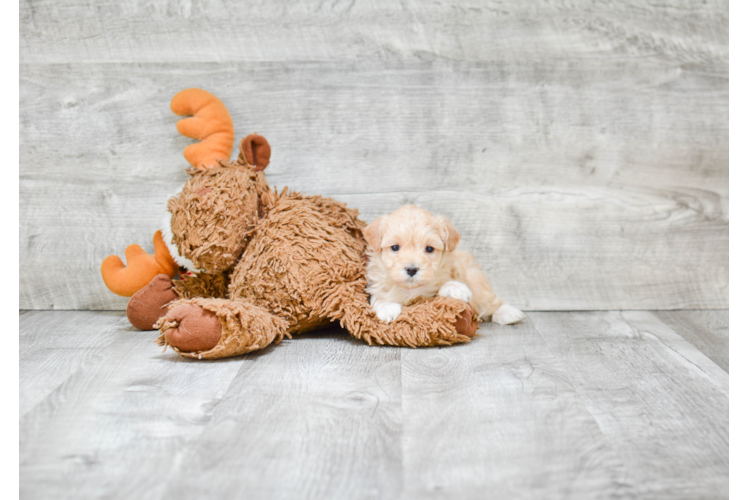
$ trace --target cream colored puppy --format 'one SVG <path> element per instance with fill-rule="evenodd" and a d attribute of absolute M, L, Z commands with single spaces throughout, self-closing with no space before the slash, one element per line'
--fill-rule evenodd
<path fill-rule="evenodd" d="M 504 325 L 518 322 L 525 316 L 521 311 L 503 302 L 493 291 L 486 277 L 472 255 L 456 249 L 461 238 L 452 224 L 445 217 L 436 216 L 414 205 L 406 205 L 386 216 L 379 217 L 365 229 L 365 237 L 368 244 L 367 289 L 371 299 L 371 304 L 380 320 L 390 322 L 398 317 L 403 306 L 419 297 L 429 298 L 437 295 L 459 299 L 471 304 L 481 319 L 488 320 Z"/>

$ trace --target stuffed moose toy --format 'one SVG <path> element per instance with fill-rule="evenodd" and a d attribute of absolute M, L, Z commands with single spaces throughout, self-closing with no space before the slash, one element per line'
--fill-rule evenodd
<path fill-rule="evenodd" d="M 202 359 L 214 359 L 244 354 L 263 348 L 286 337 L 318 329 L 336 321 L 352 335 L 372 345 L 417 346 L 441 346 L 470 341 L 478 326 L 478 319 L 471 306 L 457 299 L 439 297 L 417 301 L 404 308 L 398 319 L 388 324 L 380 321 L 369 304 L 365 288 L 366 244 L 363 233 L 366 224 L 358 218 L 358 211 L 332 199 L 269 188 L 264 175 L 272 149 L 261 135 L 250 135 L 241 140 L 238 158 L 230 162 L 234 141 L 233 123 L 228 110 L 217 97 L 201 89 L 187 89 L 175 95 L 170 106 L 175 114 L 188 117 L 177 122 L 179 133 L 201 141 L 185 148 L 184 156 L 192 166 L 182 191 L 168 200 L 165 226 L 154 235 L 154 255 L 147 254 L 138 244 L 125 249 L 127 267 L 118 256 L 108 256 L 100 268 L 106 286 L 115 293 L 130 297 L 126 315 L 134 327 L 144 330 L 159 329 L 157 344 L 172 347 L 179 355 Z"/>

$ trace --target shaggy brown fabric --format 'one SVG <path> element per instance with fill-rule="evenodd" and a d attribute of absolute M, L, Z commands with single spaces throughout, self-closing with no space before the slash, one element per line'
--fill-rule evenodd
<path fill-rule="evenodd" d="M 169 303 L 178 298 L 177 294 L 174 290 L 171 279 L 167 274 L 159 274 L 150 281 L 147 285 L 132 296 L 128 303 L 126 313 L 128 319 L 133 326 L 141 330 L 151 330 L 155 329 L 155 325 L 159 319 L 167 314 Z"/>
<path fill-rule="evenodd" d="M 191 260 L 197 267 L 211 273 L 219 273 L 230 269 L 239 259 L 246 245 L 246 235 L 258 220 L 258 190 L 267 187 L 263 174 L 238 163 L 219 161 L 218 166 L 208 169 L 193 169 L 188 172 L 191 176 L 180 193 L 168 201 L 168 209 L 172 214 L 172 223 L 173 241 L 177 246 L 179 254 Z"/>
<path fill-rule="evenodd" d="M 433 299 L 420 302 L 403 308 L 401 315 L 394 322 L 382 323 L 367 303 L 354 303 L 345 306 L 347 311 L 352 311 L 340 323 L 355 337 L 361 339 L 370 344 L 406 346 L 410 347 L 441 346 L 470 341 L 470 336 L 460 334 L 457 330 L 457 324 L 462 318 L 461 314 L 471 306 L 456 299 L 438 297 Z M 472 317 L 477 323 L 477 315 L 473 312 Z M 354 321 L 349 320 L 352 315 Z"/>
<path fill-rule="evenodd" d="M 286 322 L 262 309 L 244 301 L 232 301 L 224 299 L 202 299 L 177 300 L 172 306 L 172 310 L 186 311 L 195 308 L 202 308 L 205 315 L 220 320 L 219 340 L 207 342 L 208 347 L 204 349 L 195 349 L 192 345 L 193 340 L 187 334 L 179 337 L 169 333 L 174 329 L 180 328 L 180 317 L 168 315 L 161 319 L 158 326 L 163 334 L 155 341 L 160 345 L 170 346 L 182 356 L 204 359 L 216 359 L 248 353 L 265 347 L 274 341 L 278 342 L 285 336 L 291 337 L 287 332 L 288 326 Z"/>
<path fill-rule="evenodd" d="M 175 280 L 173 283 L 174 289 L 179 298 L 226 298 L 228 291 L 228 280 L 227 273 L 212 274 L 208 273 L 198 273 L 200 274 L 189 276 L 185 276 L 180 280 Z"/>
<path fill-rule="evenodd" d="M 289 192 L 286 187 L 279 193 L 268 188 L 262 172 L 254 172 L 248 177 L 254 183 L 259 202 L 251 211 L 252 219 L 244 236 L 246 248 L 231 272 L 227 298 L 196 298 L 174 302 L 172 308 L 188 302 L 212 312 L 221 320 L 222 330 L 220 340 L 213 348 L 202 350 L 187 349 L 184 337 L 174 344 L 167 331 L 178 326 L 178 320 L 161 319 L 159 326 L 162 334 L 158 341 L 162 345 L 172 345 L 181 355 L 209 359 L 244 354 L 295 333 L 304 333 L 337 321 L 355 337 L 370 344 L 414 347 L 444 345 L 470 341 L 478 322 L 474 311 L 462 301 L 441 297 L 419 301 L 404 308 L 399 318 L 387 324 L 380 321 L 368 303 L 366 292 L 364 222 L 358 219 L 358 211 L 332 199 Z M 221 185 L 222 192 L 238 194 L 252 190 L 243 185 Z M 215 196 L 211 190 L 203 195 L 205 204 L 198 207 L 212 215 L 219 212 L 206 202 Z M 220 235 L 212 237 L 187 235 L 197 241 L 220 244 Z M 251 169 L 243 160 L 233 164 L 222 164 L 222 168 Z M 189 218 L 194 221 L 202 218 L 196 204 Z M 222 267 L 206 261 L 203 266 L 214 268 Z M 175 234 L 189 229 L 184 226 L 174 230 Z M 226 179 L 248 179 L 237 174 Z M 204 251 L 205 256 L 215 255 Z"/>
<path fill-rule="evenodd" d="M 286 320 L 289 324 L 289 333 L 300 333 L 340 318 L 324 308 L 328 298 L 337 288 L 353 281 L 365 279 L 363 267 L 359 265 L 364 249 L 360 236 L 363 223 L 356 218 L 357 213 L 334 201 L 319 197 L 305 197 L 285 190 L 279 194 L 268 194 L 266 208 L 267 214 L 252 231 L 245 255 L 252 258 L 243 258 L 234 269 L 232 282 L 229 286 L 229 297 L 247 299 Z"/>

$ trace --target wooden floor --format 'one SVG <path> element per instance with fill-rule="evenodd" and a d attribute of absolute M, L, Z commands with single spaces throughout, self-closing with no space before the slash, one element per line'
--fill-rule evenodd
<path fill-rule="evenodd" d="M 20 313 L 20 498 L 126 498 L 130 499 L 193 498 L 442 498 L 569 499 L 634 498 L 711 499 L 728 497 L 728 311 L 681 311 L 533 312 L 523 323 L 512 327 L 484 326 L 472 343 L 448 348 L 414 349 L 368 347 L 337 330 L 295 338 L 256 354 L 214 362 L 186 360 L 153 344 L 154 332 L 139 332 L 130 327 L 123 312 L 31 311 Z"/>

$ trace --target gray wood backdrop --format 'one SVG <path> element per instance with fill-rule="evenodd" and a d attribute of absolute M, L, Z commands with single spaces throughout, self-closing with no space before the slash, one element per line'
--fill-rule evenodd
<path fill-rule="evenodd" d="M 219 95 L 233 114 L 238 137 L 256 131 L 266 136 L 274 149 L 268 173 L 269 183 L 333 197 L 359 208 L 366 221 L 410 201 L 451 218 L 463 236 L 462 247 L 474 251 L 501 296 L 527 310 L 728 308 L 728 1 L 589 1 L 295 2 L 22 0 L 20 6 L 20 307 L 24 309 L 123 309 L 127 301 L 107 291 L 98 273 L 101 260 L 135 242 L 149 250 L 166 200 L 186 179 L 182 150 L 191 140 L 178 136 L 168 102 L 178 90 L 196 85 Z"/>

